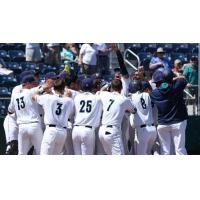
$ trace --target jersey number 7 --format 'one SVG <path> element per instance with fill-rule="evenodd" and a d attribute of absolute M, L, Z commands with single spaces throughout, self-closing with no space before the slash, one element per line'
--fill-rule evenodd
<path fill-rule="evenodd" d="M 111 106 L 114 102 L 114 100 L 112 99 L 108 100 L 110 101 L 110 103 L 107 109 L 107 111 L 109 111 Z"/>

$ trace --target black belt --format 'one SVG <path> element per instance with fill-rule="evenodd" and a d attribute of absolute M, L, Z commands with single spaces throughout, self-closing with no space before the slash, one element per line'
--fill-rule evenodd
<path fill-rule="evenodd" d="M 112 125 L 107 125 L 108 128 L 112 128 L 114 126 Z"/>
<path fill-rule="evenodd" d="M 142 128 L 143 128 L 147 126 L 148 125 L 144 124 L 139 127 Z M 151 124 L 151 126 L 154 126 L 154 124 Z"/>
<path fill-rule="evenodd" d="M 85 125 L 87 126 L 81 125 L 74 125 L 77 126 L 84 126 L 84 127 L 92 129 L 92 126 Z"/>
<path fill-rule="evenodd" d="M 57 126 L 53 124 L 49 124 L 47 126 L 51 127 L 55 127 Z M 68 127 L 63 127 L 65 129 Z"/>

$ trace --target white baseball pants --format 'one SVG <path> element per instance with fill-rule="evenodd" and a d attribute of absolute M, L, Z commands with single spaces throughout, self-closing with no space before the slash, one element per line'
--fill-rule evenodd
<path fill-rule="evenodd" d="M 99 134 L 99 138 L 101 143 L 102 143 L 104 150 L 107 155 L 124 155 L 124 148 L 122 138 L 121 127 L 114 126 L 110 127 L 105 126 L 107 125 L 103 125 L 100 127 Z"/>
<path fill-rule="evenodd" d="M 18 140 L 18 126 L 16 122 L 13 118 L 8 115 L 5 118 L 4 123 L 3 123 L 6 139 L 6 141 L 7 143 L 13 140 Z"/>
<path fill-rule="evenodd" d="M 176 156 L 177 155 L 187 155 L 187 152 L 185 146 L 185 131 L 187 123 L 187 121 L 186 120 L 182 121 L 182 122 L 170 125 L 158 125 L 157 129 L 160 143 L 161 149 L 161 154 L 164 155 L 170 155 L 171 150 L 171 146 L 174 146 Z"/>
<path fill-rule="evenodd" d="M 63 149 L 64 145 L 67 135 L 67 130 L 66 128 L 58 127 L 50 127 L 46 126 L 46 127 L 43 138 L 41 146 L 41 150 L 40 154 L 43 155 L 57 155 L 61 154 Z"/>
<path fill-rule="evenodd" d="M 142 127 L 137 127 L 136 130 L 136 135 L 135 142 L 136 140 L 135 146 L 136 144 L 135 150 L 136 155 L 151 155 L 152 148 L 156 140 L 157 134 L 157 132 L 155 126 L 148 126 L 141 128 Z"/>
<path fill-rule="evenodd" d="M 18 143 L 18 154 L 21 155 L 27 155 L 28 151 L 30 150 L 31 146 L 34 146 L 35 154 L 38 155 L 40 154 L 40 151 L 43 134 L 41 126 L 42 125 L 38 122 L 39 123 L 20 124 L 19 126 Z"/>
<path fill-rule="evenodd" d="M 92 155 L 94 154 L 95 142 L 95 130 L 94 128 L 90 128 L 85 126 L 74 126 L 74 127 L 72 131 L 72 138 L 74 150 L 75 155 Z"/>

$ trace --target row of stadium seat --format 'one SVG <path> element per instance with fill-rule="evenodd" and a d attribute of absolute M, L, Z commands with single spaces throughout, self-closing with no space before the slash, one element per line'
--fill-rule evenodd
<path fill-rule="evenodd" d="M 169 53 L 173 52 L 182 53 L 198 53 L 198 44 L 196 43 L 179 43 L 181 44 L 175 43 L 125 43 L 125 49 L 129 48 L 135 52 L 136 53 L 142 52 L 146 52 L 155 53 L 156 49 L 159 47 L 165 48 L 164 49 L 165 51 Z"/>
<path fill-rule="evenodd" d="M 26 44 L 24 43 L 0 43 L 0 50 L 6 50 L 4 51 L 15 50 L 20 50 L 25 51 L 25 48 Z"/>
<path fill-rule="evenodd" d="M 7 51 L 3 50 L 0 50 L 0 58 L 1 58 L 6 62 L 11 62 L 9 61 L 18 62 L 24 62 L 25 60 L 25 55 L 24 51 L 20 50 L 11 50 Z"/>

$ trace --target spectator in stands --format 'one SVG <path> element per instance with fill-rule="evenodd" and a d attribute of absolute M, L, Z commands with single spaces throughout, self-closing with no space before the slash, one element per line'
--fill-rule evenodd
<path fill-rule="evenodd" d="M 82 69 L 82 72 L 86 74 L 93 74 L 97 72 L 97 66 L 96 68 L 97 62 L 97 50 L 94 48 L 93 43 L 86 43 L 82 45 L 80 50 L 79 59 L 79 63 Z"/>
<path fill-rule="evenodd" d="M 25 51 L 26 61 L 29 62 L 33 62 L 37 63 L 41 61 L 42 59 L 42 53 L 40 48 L 40 44 L 38 43 L 26 43 L 26 47 Z"/>
<path fill-rule="evenodd" d="M 172 69 L 173 73 L 177 76 L 182 76 L 183 72 L 182 68 L 181 70 L 182 66 L 182 61 L 180 59 L 176 59 L 174 62 L 174 65 Z"/>
<path fill-rule="evenodd" d="M 190 64 L 186 66 L 183 72 L 183 76 L 185 76 L 185 78 L 186 78 L 188 82 L 187 87 L 188 85 L 188 91 L 189 91 L 191 95 L 195 95 L 197 98 L 198 90 L 198 86 L 197 88 L 198 84 L 198 58 L 194 56 L 190 58 Z"/>
<path fill-rule="evenodd" d="M 166 59 L 163 57 L 165 52 L 163 49 L 164 48 L 159 47 L 156 52 L 156 55 L 151 59 L 149 67 L 153 72 L 157 70 L 162 71 L 165 69 L 170 68 L 171 68 L 170 64 L 167 59 Z"/>
<path fill-rule="evenodd" d="M 45 50 L 46 48 L 46 50 L 44 54 L 45 56 L 45 64 L 52 65 L 52 66 L 56 66 L 60 65 L 61 61 L 60 50 L 60 44 L 58 43 L 48 43 L 46 46 Z"/>
<path fill-rule="evenodd" d="M 101 74 L 106 75 L 110 74 L 110 69 L 109 71 L 110 65 L 109 54 L 112 50 L 111 46 L 109 45 L 111 44 L 105 43 L 94 43 L 93 45 L 96 50 L 98 51 L 97 58 L 97 62 L 98 70 Z"/>
<path fill-rule="evenodd" d="M 146 78 L 144 67 L 145 66 L 139 66 L 138 69 L 138 75 L 140 79 L 141 80 L 145 80 Z"/>
<path fill-rule="evenodd" d="M 74 61 L 76 57 L 76 56 L 72 50 L 71 49 L 71 43 L 65 43 L 62 49 L 61 54 L 61 59 L 64 61 Z"/>

